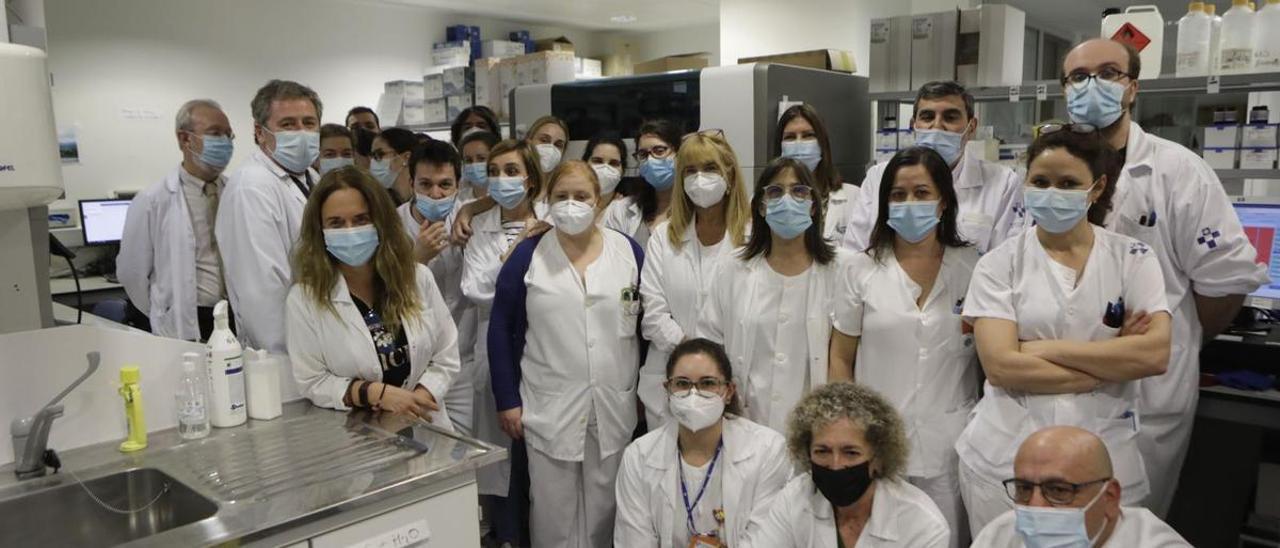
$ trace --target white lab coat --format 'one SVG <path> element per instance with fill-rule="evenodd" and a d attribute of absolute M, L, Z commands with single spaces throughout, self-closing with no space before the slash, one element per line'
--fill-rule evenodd
<path fill-rule="evenodd" d="M 1171 355 L 1167 374 L 1140 380 L 1143 416 L 1142 451 L 1154 480 L 1150 507 L 1160 517 L 1168 510 L 1190 439 L 1198 393 L 1199 361 L 1202 333 L 1193 294 L 1216 297 L 1251 293 L 1269 280 L 1264 266 L 1255 263 L 1256 252 L 1246 237 L 1215 172 L 1197 154 L 1180 145 L 1145 132 L 1135 123 L 1131 123 L 1125 164 L 1117 184 L 1107 228 L 1145 242 L 1153 248 L 1163 274 L 1167 301 L 1172 314 Z"/>
<path fill-rule="evenodd" d="M 975 246 L 981 254 L 992 249 L 1026 224 L 1022 204 L 1022 177 L 1006 167 L 977 158 L 970 154 L 964 154 L 953 171 L 953 179 L 959 205 L 957 213 L 957 227 L 961 237 Z M 868 170 L 858 195 L 849 208 L 849 216 L 843 242 L 844 248 L 863 252 L 869 245 L 871 234 L 878 219 L 881 182 L 888 162 L 875 165 Z"/>
<path fill-rule="evenodd" d="M 634 197 L 618 195 L 600 215 L 599 221 L 600 226 L 621 232 L 629 236 L 642 247 L 646 247 L 651 235 L 648 225 L 644 222 L 642 209 L 638 201 Z"/>
<path fill-rule="evenodd" d="M 1049 340 L 1097 341 L 1117 337 L 1123 317 L 1110 319 L 1117 327 L 1103 324 L 1110 305 L 1122 299 L 1125 311 L 1155 313 L 1168 311 L 1159 266 L 1153 250 L 1137 240 L 1091 225 L 1095 239 L 1083 273 L 1069 294 L 1056 277 L 1052 261 L 1039 242 L 1033 226 L 983 256 L 976 267 L 964 305 L 964 318 L 972 323 L 983 317 L 1015 321 L 1020 341 Z M 955 445 L 962 463 L 984 480 L 981 485 L 965 484 L 961 489 L 995 489 L 1002 480 L 1013 477 L 1013 460 L 1019 446 L 1033 432 L 1052 425 L 1074 425 L 1099 435 L 1108 448 L 1126 504 L 1136 504 L 1149 494 L 1149 478 L 1137 445 L 1137 435 L 1144 422 L 1138 402 L 1138 382 L 1107 382 L 1088 394 L 1034 394 L 995 387 L 988 382 L 973 417 Z M 969 504 L 970 521 L 978 531 L 1007 508 L 1006 499 L 995 498 L 1003 507 Z"/>
<path fill-rule="evenodd" d="M 329 296 L 336 314 L 313 300 L 300 285 L 294 285 L 286 298 L 288 353 L 301 393 L 317 406 L 341 410 L 350 409 L 342 401 L 352 379 L 380 382 L 383 374 L 370 331 L 352 298 L 344 278 L 340 274 Z M 433 416 L 433 423 L 451 429 L 443 399 L 460 368 L 457 344 L 457 331 L 433 278 L 426 267 L 417 264 L 415 277 L 422 306 L 420 317 L 403 323 L 409 345 L 411 369 L 405 385 L 425 387 L 441 405 L 442 412 Z"/>
<path fill-rule="evenodd" d="M 220 198 L 215 233 L 221 255 L 229 300 L 235 314 L 239 338 L 244 345 L 267 350 L 274 354 L 286 354 L 285 316 L 285 300 L 292 282 L 290 258 L 301 229 L 303 212 L 307 199 L 290 178 L 289 174 L 260 149 L 255 149 L 248 160 L 229 179 L 225 190 Z M 313 184 L 320 179 L 311 168 L 299 178 L 305 185 L 308 175 Z"/>
<path fill-rule="evenodd" d="M 686 528 L 686 515 L 676 510 L 684 507 L 679 488 L 679 451 L 677 445 L 678 423 L 670 421 L 635 441 L 625 450 L 617 484 L 617 512 L 613 544 L 620 547 L 637 548 L 645 547 L 686 548 L 672 545 L 676 528 Z M 740 417 L 727 417 L 723 422 L 722 440 L 724 444 L 716 472 L 722 474 L 725 544 L 736 547 L 745 538 L 748 525 L 754 515 L 762 519 L 769 499 L 786 485 L 793 469 L 787 457 L 785 439 L 778 433 Z"/>
<path fill-rule="evenodd" d="M 712 263 L 735 253 L 727 231 L 715 255 L 704 257 L 696 236 L 696 227 L 690 222 L 683 237 L 684 243 L 678 251 L 672 246 L 668 233 L 669 220 L 657 225 L 647 247 L 640 288 L 644 306 L 642 334 L 650 343 L 645 363 L 640 372 L 639 396 L 645 407 L 651 431 L 657 429 L 667 416 L 667 396 L 662 384 L 666 379 L 665 368 L 670 352 L 681 342 L 695 335 L 699 313 L 710 292 L 712 279 L 704 279 L 703 272 L 708 262 Z"/>
<path fill-rule="evenodd" d="M 1121 516 L 1109 539 L 1097 548 L 1191 548 L 1190 544 L 1170 526 L 1163 522 L 1148 510 L 1140 507 L 1121 507 Z M 1014 511 L 1008 511 L 989 524 L 974 540 L 973 548 L 1024 548 L 1024 543 L 1015 528 L 1016 516 Z"/>
<path fill-rule="evenodd" d="M 762 255 L 743 262 L 734 253 L 722 258 L 711 285 L 709 300 L 703 305 L 698 322 L 698 335 L 724 345 L 738 381 L 745 417 L 785 433 L 787 416 L 795 402 L 772 401 L 767 416 L 761 416 L 752 408 L 780 393 L 806 393 L 811 389 L 826 383 L 828 371 L 828 356 L 835 297 L 839 288 L 838 279 L 845 271 L 848 255 L 842 250 L 837 250 L 836 258 L 826 266 L 813 262 L 806 302 L 805 332 L 808 351 L 808 386 L 795 386 L 804 383 L 805 375 L 799 370 L 775 372 L 774 383 L 754 387 L 750 381 L 753 358 L 776 355 L 775 349 L 759 347 L 763 342 L 752 337 L 748 320 L 758 317 L 756 294 L 762 284 L 769 283 L 771 269 Z"/>
<path fill-rule="evenodd" d="M 860 186 L 845 183 L 830 194 L 824 219 L 823 237 L 831 241 L 836 245 L 840 246 L 846 232 L 852 204 L 858 199 L 860 192 Z"/>
<path fill-rule="evenodd" d="M 474 402 L 473 385 L 475 362 L 474 354 L 477 332 L 477 313 L 475 305 L 462 294 L 461 287 L 463 248 L 451 245 L 446 248 L 427 265 L 431 272 L 458 331 L 458 350 L 462 369 L 452 382 L 449 392 L 444 397 L 457 430 L 468 436 L 473 436 L 474 428 L 473 406 Z M 411 240 L 416 242 L 420 227 L 412 212 L 414 200 L 398 206 L 397 211 Z M 446 237 L 452 224 L 446 224 Z"/>
<path fill-rule="evenodd" d="M 188 340 L 200 340 L 200 332 L 197 317 L 196 272 L 195 260 L 196 244 L 191 217 L 182 188 L 181 173 L 183 169 L 180 165 L 161 181 L 149 187 L 135 197 L 130 205 L 117 258 L 117 277 L 136 308 L 148 315 L 153 333 L 158 336 Z"/>
<path fill-rule="evenodd" d="M 876 479 L 873 483 L 875 490 L 870 517 L 856 543 L 857 548 L 947 548 L 950 534 L 947 522 L 928 496 L 917 488 L 900 479 Z M 833 506 L 816 488 L 808 472 L 791 479 L 787 486 L 774 497 L 762 519 L 753 521 L 743 548 L 835 548 L 839 545 Z"/>

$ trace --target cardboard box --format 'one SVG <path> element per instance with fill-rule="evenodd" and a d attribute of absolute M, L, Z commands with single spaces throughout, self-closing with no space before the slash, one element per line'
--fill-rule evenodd
<path fill-rule="evenodd" d="M 517 75 L 518 85 L 551 84 L 574 81 L 575 77 L 574 68 L 574 58 L 572 52 L 556 51 L 542 51 L 517 58 Z"/>
<path fill-rule="evenodd" d="M 517 76 L 517 69 L 520 57 L 501 59 L 498 67 L 500 90 L 499 92 L 500 96 L 498 104 L 500 116 L 507 117 L 511 114 L 507 111 L 508 103 L 508 99 L 511 93 L 519 84 Z"/>
<path fill-rule="evenodd" d="M 444 70 L 442 74 L 443 80 L 442 87 L 444 96 L 450 96 L 467 94 L 468 95 L 472 93 L 474 89 L 474 73 L 472 67 L 451 67 Z"/>
<path fill-rule="evenodd" d="M 434 125 L 449 123 L 449 119 L 447 115 L 447 106 L 446 99 L 441 98 L 428 100 L 424 102 L 424 109 L 423 124 Z"/>
<path fill-rule="evenodd" d="M 560 52 L 574 52 L 574 45 L 570 40 L 563 36 L 544 39 L 534 41 L 535 48 L 535 52 L 545 52 L 549 51 Z"/>
<path fill-rule="evenodd" d="M 851 51 L 823 49 L 745 58 L 738 59 L 739 64 L 756 63 L 766 63 L 783 64 L 849 73 L 856 73 L 856 64 Z"/>
<path fill-rule="evenodd" d="M 1240 129 L 1237 125 L 1215 125 L 1203 128 L 1203 137 L 1202 146 L 1205 148 L 1235 148 L 1238 146 Z"/>
<path fill-rule="evenodd" d="M 481 58 L 504 58 L 515 57 L 526 54 L 525 45 L 521 42 L 502 40 L 484 40 L 481 46 Z"/>
<path fill-rule="evenodd" d="M 424 92 L 423 97 L 424 100 L 437 99 L 444 96 L 443 85 L 443 74 L 429 74 L 424 76 L 423 81 Z"/>
<path fill-rule="evenodd" d="M 1241 148 L 1277 148 L 1280 144 L 1277 140 L 1277 125 L 1269 124 L 1252 124 L 1242 127 Z"/>
<path fill-rule="evenodd" d="M 1240 169 L 1257 169 L 1268 170 L 1275 169 L 1278 155 L 1278 150 L 1275 148 L 1249 148 L 1240 150 Z"/>
<path fill-rule="evenodd" d="M 681 70 L 700 69 L 709 66 L 709 54 L 705 52 L 674 55 L 635 64 L 633 68 L 633 74 L 653 74 Z"/>
<path fill-rule="evenodd" d="M 446 111 L 447 120 L 453 121 L 460 115 L 462 111 L 474 105 L 473 98 L 470 94 L 451 96 L 446 98 L 446 103 L 447 113 Z"/>
<path fill-rule="evenodd" d="M 1202 156 L 1212 169 L 1236 169 L 1236 161 L 1239 150 L 1234 148 L 1205 148 L 1202 152 Z"/>
<path fill-rule="evenodd" d="M 579 79 L 584 79 L 599 78 L 603 77 L 603 65 L 601 60 L 586 58 L 575 58 L 575 76 Z"/>
<path fill-rule="evenodd" d="M 501 90 L 500 75 L 498 67 L 501 59 L 493 58 L 478 59 L 474 68 L 474 104 L 485 106 L 498 112 L 498 104 L 501 100 Z"/>

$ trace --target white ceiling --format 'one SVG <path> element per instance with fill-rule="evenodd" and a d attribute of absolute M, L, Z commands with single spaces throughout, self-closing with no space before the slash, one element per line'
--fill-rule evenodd
<path fill-rule="evenodd" d="M 715 22 L 719 20 L 719 0 L 451 0 L 382 0 L 389 3 L 426 7 L 511 20 L 597 30 L 653 31 Z M 624 21 L 614 21 L 620 17 Z"/>

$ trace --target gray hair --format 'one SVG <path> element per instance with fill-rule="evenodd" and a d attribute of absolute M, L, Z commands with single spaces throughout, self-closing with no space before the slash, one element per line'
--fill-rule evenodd
<path fill-rule="evenodd" d="M 822 386 L 811 392 L 798 403 L 791 413 L 787 438 L 790 455 L 801 470 L 810 470 L 810 447 L 816 430 L 842 419 L 848 419 L 864 429 L 866 441 L 872 451 L 873 477 L 897 478 L 905 473 L 909 450 L 904 424 L 897 411 L 884 397 L 870 388 L 849 382 L 838 382 Z"/>
<path fill-rule="evenodd" d="M 219 103 L 211 99 L 194 99 L 186 102 L 178 109 L 175 119 L 175 127 L 177 131 L 192 131 L 193 125 L 192 115 L 195 109 L 205 107 L 217 110 L 221 112 L 222 108 Z"/>
<path fill-rule="evenodd" d="M 258 90 L 251 102 L 251 111 L 255 122 L 259 125 L 266 127 L 271 114 L 271 104 L 275 101 L 297 99 L 303 99 L 311 101 L 316 111 L 317 119 L 322 115 L 322 103 L 317 93 L 307 86 L 292 81 L 273 79 Z"/>

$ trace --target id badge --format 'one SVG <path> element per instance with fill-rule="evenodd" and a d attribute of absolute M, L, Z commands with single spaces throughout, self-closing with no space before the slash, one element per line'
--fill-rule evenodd
<path fill-rule="evenodd" d="M 724 546 L 717 537 L 705 535 L 695 535 L 690 539 L 689 548 L 724 548 Z"/>

